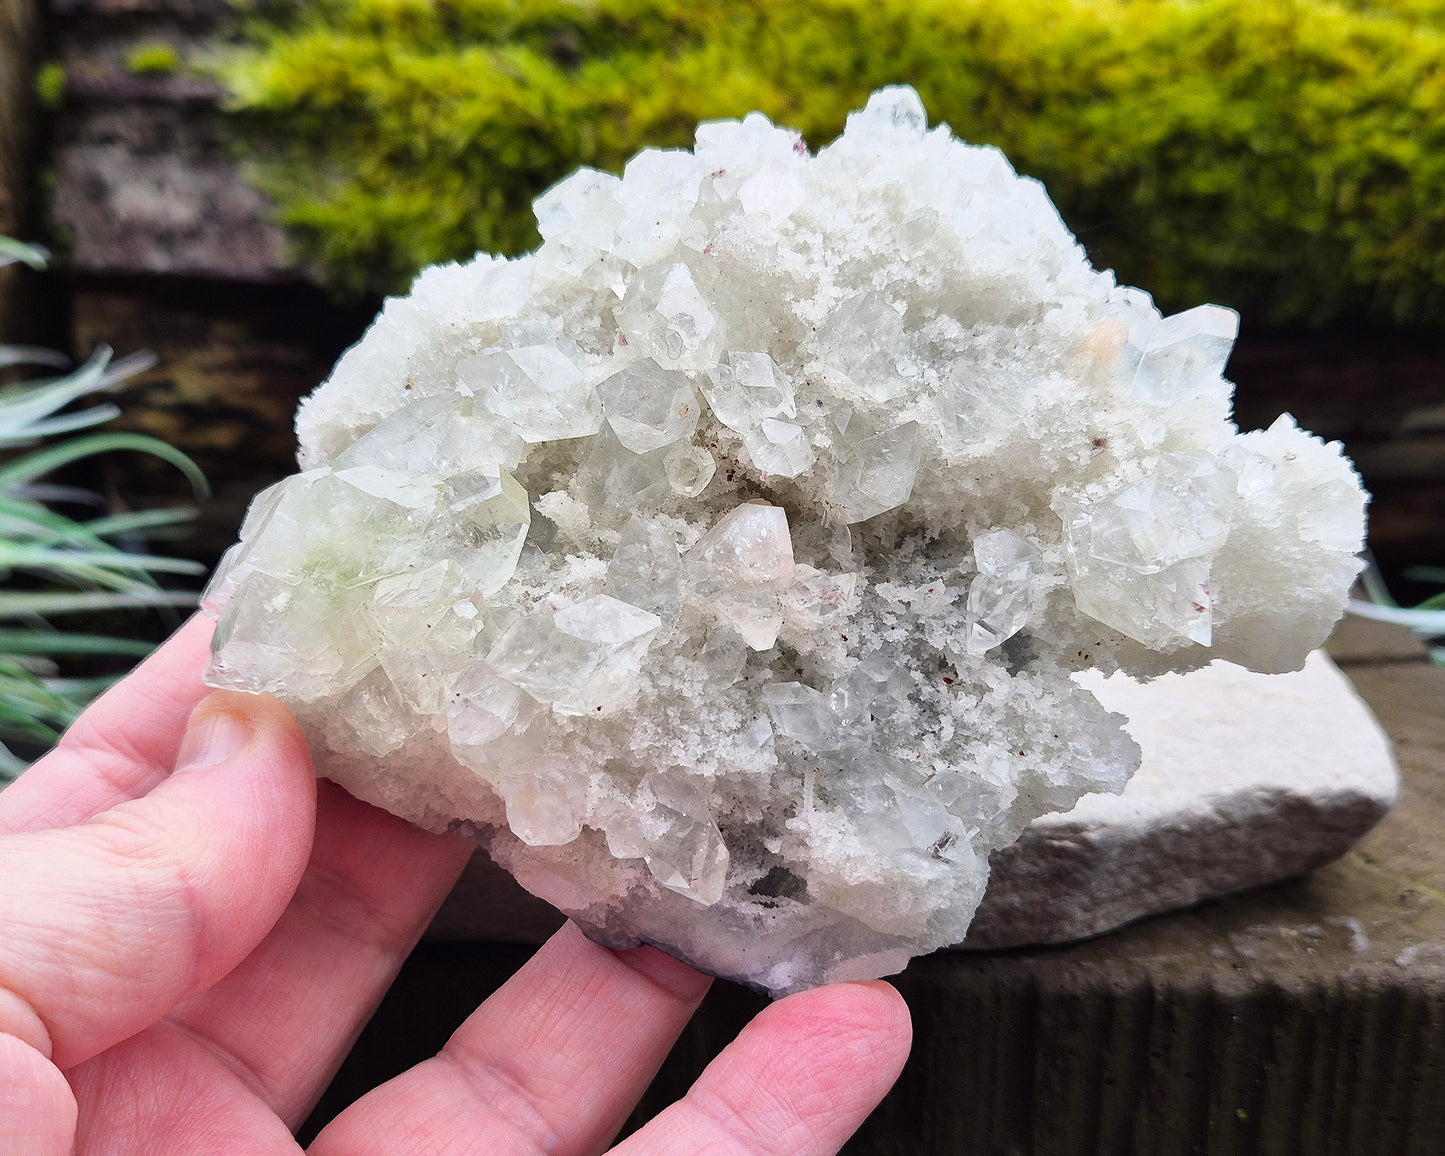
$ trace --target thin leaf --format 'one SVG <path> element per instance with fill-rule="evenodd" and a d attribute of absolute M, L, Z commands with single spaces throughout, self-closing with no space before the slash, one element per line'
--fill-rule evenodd
<path fill-rule="evenodd" d="M 60 631 L 0 629 L 0 653 L 10 654 L 71 655 L 142 657 L 150 653 L 155 647 L 148 641 L 89 634 L 78 634 Z"/>
<path fill-rule="evenodd" d="M 208 568 L 194 561 L 151 555 L 130 553 L 116 549 L 101 551 L 83 551 L 17 546 L 0 540 L 0 566 L 16 569 L 30 569 L 64 573 L 83 567 L 96 567 L 108 570 L 141 570 L 154 573 L 203 574 Z"/>
<path fill-rule="evenodd" d="M 72 504 L 99 507 L 105 505 L 102 496 L 94 491 L 80 487 L 41 483 L 13 487 L 10 492 L 13 497 L 34 503 L 49 502 L 64 502 Z"/>
<path fill-rule="evenodd" d="M 74 704 L 54 692 L 41 680 L 31 675 L 10 660 L 3 660 L 4 673 L 0 677 L 0 702 L 15 710 L 21 710 L 30 717 L 38 719 L 47 719 L 65 724 L 74 716 Z"/>
<path fill-rule="evenodd" d="M 143 535 L 152 530 L 182 525 L 195 519 L 199 512 L 194 506 L 175 507 L 131 512 L 91 520 L 80 524 L 85 531 L 99 539 L 121 536 Z"/>
<path fill-rule="evenodd" d="M 1413 633 L 1426 638 L 1445 635 L 1445 610 L 1424 610 L 1382 606 L 1367 602 L 1351 599 L 1347 605 L 1347 610 L 1360 617 L 1402 625 L 1410 628 Z"/>
<path fill-rule="evenodd" d="M 1380 571 L 1372 556 L 1367 555 L 1368 561 L 1360 576 L 1360 581 L 1371 602 L 1385 607 L 1397 607 L 1398 605 L 1389 591 Z"/>
<path fill-rule="evenodd" d="M 59 731 L 31 715 L 7 702 L 0 700 L 0 732 L 11 738 L 20 738 L 39 743 L 54 743 L 59 737 Z"/>
<path fill-rule="evenodd" d="M 100 344 L 81 367 L 62 377 L 36 382 L 23 382 L 0 390 L 0 429 L 19 428 L 58 409 L 75 398 L 101 388 L 112 353 L 110 347 Z"/>
<path fill-rule="evenodd" d="M 44 347 L 12 344 L 0 344 L 0 368 L 6 368 L 16 365 L 28 364 L 64 369 L 71 364 L 70 359 L 61 352 Z"/>
<path fill-rule="evenodd" d="M 0 236 L 0 267 L 16 263 L 23 263 L 35 270 L 43 270 L 47 266 L 50 256 L 49 251 L 42 246 L 24 243 L 8 236 Z"/>
<path fill-rule="evenodd" d="M 73 439 L 48 449 L 34 452 L 0 470 L 0 489 L 30 481 L 69 463 L 99 454 L 124 450 L 146 453 L 167 462 L 184 474 L 198 497 L 206 497 L 209 492 L 208 484 L 202 472 L 188 456 L 159 439 L 140 434 L 116 432 L 97 434 Z"/>
<path fill-rule="evenodd" d="M 89 523 L 82 524 L 31 502 L 15 501 L 0 492 L 0 533 L 9 538 L 26 537 L 34 539 L 40 544 L 55 545 L 74 542 L 84 544 L 99 550 L 110 548 L 103 538 L 92 530 Z"/>
<path fill-rule="evenodd" d="M 34 539 L 50 541 L 77 541 L 92 542 L 89 534 L 79 524 L 36 505 L 25 502 L 13 502 L 0 495 L 0 535 L 12 539 Z M 100 544 L 101 539 L 95 539 L 95 544 Z"/>
<path fill-rule="evenodd" d="M 104 423 L 120 415 L 121 409 L 111 402 L 84 410 L 36 422 L 27 427 L 27 433 L 32 440 L 71 432 Z"/>
<path fill-rule="evenodd" d="M 102 387 L 108 388 L 131 376 L 149 370 L 157 364 L 158 359 L 152 352 L 142 350 L 111 361 L 101 379 Z"/>
<path fill-rule="evenodd" d="M 0 785 L 17 778 L 30 765 L 16 756 L 4 744 L 0 742 Z"/>
<path fill-rule="evenodd" d="M 68 702 L 87 703 L 97 695 L 112 687 L 130 672 L 123 671 L 117 673 L 86 678 L 62 679 L 53 678 L 45 680 L 45 685 L 48 690 Z"/>
<path fill-rule="evenodd" d="M 157 590 L 138 593 L 71 592 L 60 593 L 40 592 L 0 592 L 0 620 L 31 615 L 49 616 L 103 610 L 152 608 L 157 607 L 195 607 L 199 593 Z"/>
<path fill-rule="evenodd" d="M 1425 583 L 1445 583 L 1445 567 L 1420 565 L 1405 568 L 1402 572 L 1402 576 L 1408 580 Z"/>

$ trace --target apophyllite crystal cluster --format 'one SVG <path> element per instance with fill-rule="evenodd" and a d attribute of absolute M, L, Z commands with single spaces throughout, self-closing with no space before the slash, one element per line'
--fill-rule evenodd
<path fill-rule="evenodd" d="M 218 618 L 212 684 L 279 694 L 307 726 L 322 774 L 426 827 L 471 830 L 518 879 L 608 944 L 654 943 L 709 970 L 777 992 L 898 970 L 912 954 L 961 941 L 988 879 L 988 856 L 1042 812 L 1068 809 L 1085 791 L 1119 791 L 1138 761 L 1135 744 L 1071 675 L 1088 667 L 1150 675 L 1226 658 L 1266 672 L 1295 669 L 1329 631 L 1359 565 L 1364 495 L 1342 454 L 1281 419 L 1265 432 L 1237 433 L 1224 371 L 1237 316 L 1210 305 L 1163 318 L 1145 294 L 1092 269 L 1037 182 L 1016 176 L 1002 155 L 930 129 L 914 92 L 885 89 L 818 155 L 761 116 L 699 126 L 693 151 L 643 151 L 617 176 L 582 169 L 536 201 L 542 247 L 518 261 L 484 257 L 425 270 L 407 297 L 394 299 L 299 412 L 302 471 L 259 495 L 204 600 Z"/>

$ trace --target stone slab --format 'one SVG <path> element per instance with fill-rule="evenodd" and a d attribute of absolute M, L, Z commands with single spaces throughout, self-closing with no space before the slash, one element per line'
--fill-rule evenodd
<path fill-rule="evenodd" d="M 1131 717 L 1129 728 L 1144 752 L 1143 764 L 1121 796 L 1089 796 L 1067 815 L 1045 816 L 1031 825 L 1015 845 L 995 854 L 991 881 L 966 947 L 997 948 L 1083 939 L 1150 915 L 1301 874 L 1339 857 L 1381 818 L 1397 795 L 1398 775 L 1387 738 L 1340 670 L 1322 653 L 1314 654 L 1301 673 L 1261 676 L 1224 664 L 1142 685 L 1125 679 L 1093 679 L 1090 687 L 1108 707 Z M 478 854 L 431 926 L 431 938 L 539 942 L 559 926 L 562 918 Z"/>
<path fill-rule="evenodd" d="M 1267 677 L 1223 662 L 1186 675 L 1169 675 L 1144 685 L 1120 676 L 1079 678 L 1107 708 L 1129 717 L 1128 729 L 1143 750 L 1142 765 L 1120 796 L 1086 795 L 1071 812 L 1036 819 L 1016 843 L 994 854 L 991 882 L 965 945 L 975 949 L 1069 942 L 1104 932 L 1141 918 L 1300 874 L 1337 858 L 1378 822 L 1398 795 L 1398 775 L 1388 739 L 1347 679 L 1323 652 L 1315 652 L 1300 672 Z"/>

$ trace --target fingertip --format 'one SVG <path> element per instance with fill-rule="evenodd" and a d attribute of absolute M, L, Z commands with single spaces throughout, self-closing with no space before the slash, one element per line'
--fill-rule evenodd
<path fill-rule="evenodd" d="M 839 985 L 854 990 L 848 993 L 853 1000 L 860 1031 L 869 1037 L 872 1054 L 881 1071 L 892 1070 L 894 1080 L 902 1070 L 912 1047 L 913 1029 L 910 1009 L 903 997 L 893 985 L 883 980 L 872 980 Z"/>
<path fill-rule="evenodd" d="M 316 780 L 309 744 L 291 712 L 273 695 L 217 690 L 201 701 L 190 714 L 172 778 L 156 792 L 196 816 L 211 819 L 218 813 L 227 817 L 231 835 L 239 839 L 228 858 L 245 849 L 244 858 L 262 865 L 266 874 L 283 877 L 277 888 L 289 895 L 299 881 L 313 846 L 316 809 Z"/>
<path fill-rule="evenodd" d="M 895 986 L 885 980 L 876 979 L 865 981 L 856 981 L 836 986 L 855 990 L 851 994 L 860 1001 L 860 1008 L 876 1016 L 880 1027 L 895 1034 L 904 1033 L 911 1039 L 912 1030 L 911 1013 L 907 1003 Z"/>
<path fill-rule="evenodd" d="M 305 737 L 291 712 L 273 695 L 217 690 L 203 698 L 191 712 L 176 760 L 176 771 L 196 769 L 217 764 L 239 754 L 248 743 L 258 740 L 278 744 L 294 763 L 303 764 L 311 774 L 311 757 Z"/>
<path fill-rule="evenodd" d="M 788 1021 L 786 1030 L 801 1037 L 824 1036 L 834 1050 L 865 1053 L 876 1072 L 891 1067 L 900 1072 L 911 1046 L 912 1038 L 911 1016 L 905 1000 L 892 985 L 880 980 L 837 983 L 798 993 L 779 1001 L 766 1011 Z"/>
<path fill-rule="evenodd" d="M 0 1031 L 0 1151 L 35 1156 L 68 1156 L 73 1150 L 77 1118 L 77 1104 L 65 1077 L 51 1061 L 21 1040 Z"/>
<path fill-rule="evenodd" d="M 711 985 L 713 978 L 651 945 L 612 951 L 615 957 L 667 994 L 681 1003 L 698 1003 Z"/>

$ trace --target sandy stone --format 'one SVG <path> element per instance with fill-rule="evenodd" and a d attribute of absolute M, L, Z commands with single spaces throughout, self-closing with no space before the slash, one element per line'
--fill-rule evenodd
<path fill-rule="evenodd" d="M 1143 751 L 1142 765 L 1120 796 L 1087 795 L 1070 813 L 1040 817 L 1015 844 L 993 855 L 991 882 L 966 940 L 967 947 L 996 948 L 1072 941 L 1099 934 L 1140 918 L 1301 874 L 1340 856 L 1382 817 L 1398 795 L 1399 777 L 1389 740 L 1347 679 L 1323 652 L 1315 652 L 1300 673 L 1262 676 L 1225 663 L 1144 684 L 1121 677 L 1085 680 L 1107 708 L 1129 715 L 1128 729 Z"/>

